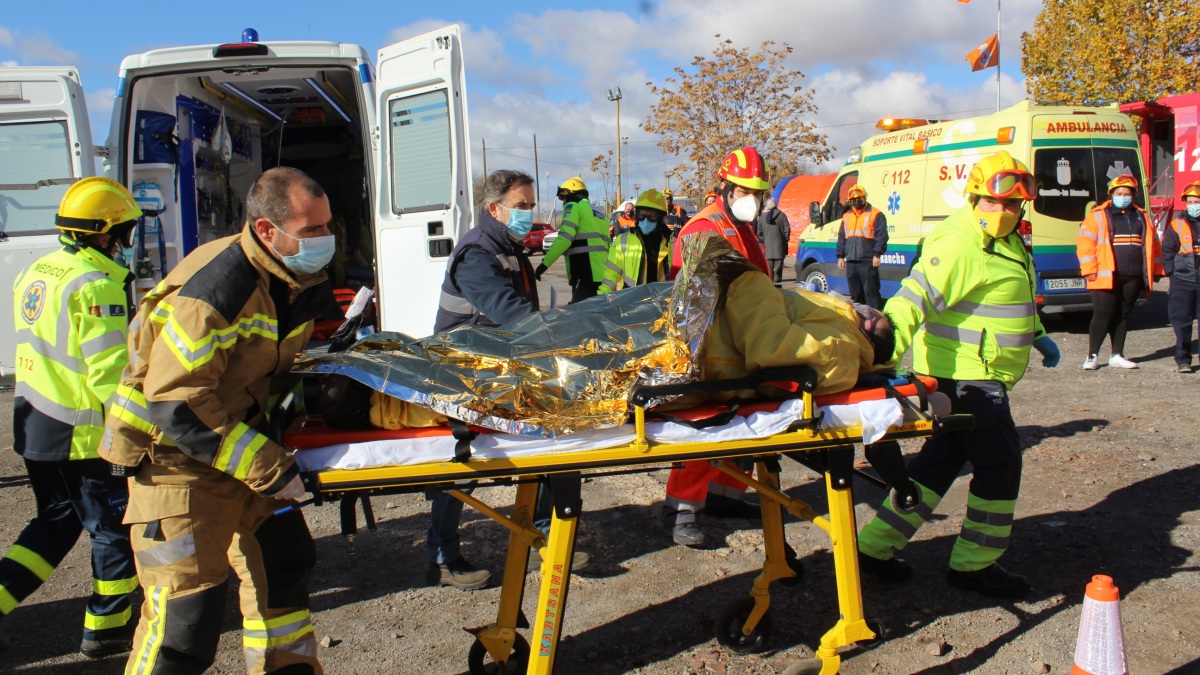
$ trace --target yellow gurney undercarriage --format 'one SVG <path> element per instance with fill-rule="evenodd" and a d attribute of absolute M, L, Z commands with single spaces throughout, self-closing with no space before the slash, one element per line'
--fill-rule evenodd
<path fill-rule="evenodd" d="M 771 627 L 769 584 L 795 581 L 794 554 L 784 540 L 783 510 L 814 524 L 830 536 L 841 618 L 822 638 L 807 672 L 829 675 L 840 669 L 839 648 L 878 637 L 876 627 L 864 617 L 858 563 L 852 480 L 855 475 L 895 490 L 893 504 L 906 511 L 919 504 L 918 492 L 905 473 L 898 440 L 969 428 L 974 423 L 970 415 L 933 415 L 926 404 L 925 389 L 933 380 L 914 381 L 907 386 L 851 393 L 864 398 L 893 396 L 915 413 L 863 450 L 882 480 L 854 469 L 855 445 L 862 444 L 862 426 L 822 428 L 811 391 L 817 378 L 808 367 L 773 371 L 779 378 L 800 384 L 805 414 L 783 433 L 766 438 L 716 442 L 659 443 L 646 439 L 646 402 L 657 396 L 706 390 L 743 388 L 745 383 L 702 383 L 640 388 L 634 392 L 635 440 L 619 447 L 534 456 L 448 461 L 413 465 L 311 472 L 304 477 L 316 500 L 339 499 L 349 506 L 350 528 L 354 527 L 353 503 L 363 496 L 440 488 L 510 530 L 497 618 L 493 624 L 472 631 L 476 638 L 468 657 L 470 673 L 509 672 L 552 673 L 570 584 L 570 570 L 581 503 L 580 488 L 584 473 L 618 470 L 638 471 L 653 465 L 698 460 L 710 461 L 721 471 L 755 489 L 760 498 L 766 560 L 748 595 L 728 605 L 715 622 L 718 642 L 736 653 L 751 653 L 765 648 Z M 810 505 L 780 491 L 780 457 L 788 457 L 825 475 L 829 516 L 819 515 Z M 461 480 L 517 485 L 514 508 L 508 516 L 473 496 L 453 488 Z M 543 563 L 537 608 L 528 639 L 517 632 L 526 625 L 521 613 L 530 547 L 540 550 Z M 548 536 L 534 527 L 533 514 L 539 480 L 546 483 L 553 497 L 553 512 Z M 749 458 L 755 466 L 752 478 L 729 462 Z M 915 391 L 921 403 L 915 407 L 906 396 Z"/>

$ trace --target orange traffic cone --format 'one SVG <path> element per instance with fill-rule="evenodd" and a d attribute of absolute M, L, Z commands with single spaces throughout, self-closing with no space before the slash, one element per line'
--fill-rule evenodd
<path fill-rule="evenodd" d="M 1111 577 L 1096 574 L 1086 588 L 1072 675 L 1127 675 L 1123 630 L 1120 616 L 1118 588 L 1114 586 Z"/>

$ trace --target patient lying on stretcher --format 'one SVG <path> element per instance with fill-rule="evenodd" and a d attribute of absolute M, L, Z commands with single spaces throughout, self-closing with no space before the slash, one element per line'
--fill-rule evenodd
<path fill-rule="evenodd" d="M 721 266 L 720 292 L 695 358 L 699 380 L 739 378 L 763 368 L 810 365 L 818 372 L 817 394 L 832 393 L 852 388 L 860 377 L 890 360 L 894 345 L 893 329 L 887 317 L 878 310 L 861 305 L 853 305 L 840 296 L 775 288 L 769 277 L 742 259 L 740 263 L 727 260 Z M 441 425 L 448 421 L 444 413 L 376 391 L 347 377 L 333 376 L 324 379 L 320 405 L 330 426 L 342 428 L 369 428 L 398 429 Z M 595 309 L 591 300 L 556 311 L 583 314 Z M 519 340 L 508 325 L 493 329 L 471 328 L 478 332 L 492 331 L 508 339 Z M 697 404 L 694 398 L 686 397 L 663 408 L 677 409 Z M 729 392 L 722 397 L 745 396 L 748 392 Z M 486 381 L 486 373 L 477 380 Z"/>

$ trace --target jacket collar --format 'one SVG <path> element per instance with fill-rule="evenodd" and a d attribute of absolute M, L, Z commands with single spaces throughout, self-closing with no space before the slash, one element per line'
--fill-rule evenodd
<path fill-rule="evenodd" d="M 509 235 L 506 225 L 486 211 L 483 210 L 478 221 L 477 227 L 481 229 L 485 235 L 492 238 L 507 249 L 515 248 L 517 244 Z"/>
<path fill-rule="evenodd" d="M 103 273 L 111 279 L 119 283 L 123 284 L 130 274 L 128 269 L 119 265 L 110 258 L 90 246 L 83 245 L 67 235 L 59 234 L 59 241 L 64 247 L 64 249 Z"/>
<path fill-rule="evenodd" d="M 313 274 L 296 276 L 285 267 L 280 260 L 267 250 L 267 245 L 260 241 L 254 232 L 251 223 L 247 222 L 241 234 L 239 244 L 247 258 L 259 273 L 263 281 L 269 281 L 270 277 L 274 277 L 284 282 L 289 288 L 294 293 L 316 285 L 329 278 L 323 270 Z"/>

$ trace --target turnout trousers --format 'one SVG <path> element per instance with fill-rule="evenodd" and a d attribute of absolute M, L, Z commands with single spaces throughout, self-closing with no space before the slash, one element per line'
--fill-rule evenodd
<path fill-rule="evenodd" d="M 247 672 L 254 675 L 265 673 L 321 673 L 308 603 L 309 576 L 315 562 L 315 546 L 300 510 L 274 515 L 289 503 L 258 495 L 242 482 L 173 451 L 167 455 L 168 466 L 157 456 L 130 480 L 130 503 L 126 516 L 145 598 L 126 674 L 198 674 L 213 665 L 223 622 L 230 566 L 239 577 L 244 650 Z"/>
<path fill-rule="evenodd" d="M 1022 462 L 1019 436 L 1012 416 L 1007 393 L 1002 383 L 961 381 L 938 378 L 938 390 L 951 398 L 951 412 L 975 415 L 975 430 L 949 433 L 930 438 L 906 464 L 910 478 L 919 485 L 923 498 L 914 513 L 899 514 L 888 499 L 874 519 L 865 526 L 859 536 L 859 551 L 878 559 L 890 559 L 903 548 L 930 516 L 967 462 L 973 465 L 966 513 L 960 534 L 953 547 L 949 567 L 959 571 L 976 571 L 992 565 L 1008 547 L 1021 478 Z"/>
<path fill-rule="evenodd" d="M 674 517 L 675 524 L 695 523 L 697 514 L 704 508 L 708 494 L 728 497 L 739 501 L 743 499 L 746 489 L 746 485 L 732 478 L 705 461 L 689 461 L 671 470 L 666 487 L 666 507 L 664 518 Z M 734 462 L 742 468 L 746 468 L 738 462 Z"/>
<path fill-rule="evenodd" d="M 48 579 L 85 529 L 91 537 L 93 589 L 84 614 L 83 640 L 127 639 L 132 629 L 130 595 L 138 586 L 127 526 L 120 522 L 127 498 L 126 480 L 112 476 L 108 462 L 98 458 L 88 459 L 49 461 L 24 460 L 37 505 L 37 513 L 0 560 L 0 615 L 7 615 Z"/>

